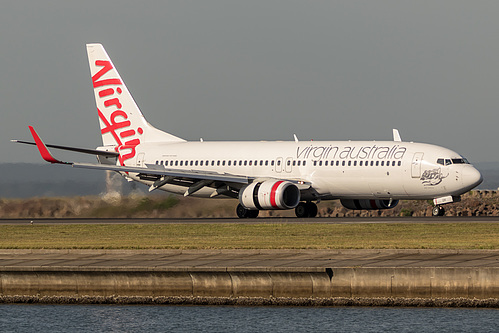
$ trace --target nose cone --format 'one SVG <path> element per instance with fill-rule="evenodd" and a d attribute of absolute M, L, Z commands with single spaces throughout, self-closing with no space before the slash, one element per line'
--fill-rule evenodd
<path fill-rule="evenodd" d="M 471 189 L 477 186 L 482 183 L 483 179 L 481 173 L 476 169 L 470 165 L 462 170 L 462 177 L 463 183 L 467 188 Z"/>

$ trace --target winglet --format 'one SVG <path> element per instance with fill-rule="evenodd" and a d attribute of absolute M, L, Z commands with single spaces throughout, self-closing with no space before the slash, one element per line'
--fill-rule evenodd
<path fill-rule="evenodd" d="M 34 139 L 37 147 L 41 155 L 44 160 L 51 163 L 64 164 L 72 164 L 55 159 L 52 155 L 37 133 L 32 126 L 28 126 Z"/>
<path fill-rule="evenodd" d="M 396 142 L 402 142 L 402 141 L 399 131 L 397 129 L 393 129 L 393 140 Z"/>

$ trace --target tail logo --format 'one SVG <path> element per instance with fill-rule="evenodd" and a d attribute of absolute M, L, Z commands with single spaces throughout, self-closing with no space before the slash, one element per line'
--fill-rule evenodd
<path fill-rule="evenodd" d="M 123 106 L 120 100 L 120 96 L 123 91 L 123 81 L 119 78 L 100 79 L 107 73 L 114 68 L 112 64 L 109 60 L 95 60 L 95 66 L 102 67 L 92 78 L 93 86 L 96 92 L 98 116 L 104 125 L 104 127 L 101 126 L 101 134 L 110 133 L 116 142 L 116 151 L 120 153 L 119 159 L 120 165 L 125 165 L 126 161 L 132 159 L 136 154 L 136 147 L 141 143 L 140 138 L 144 130 L 140 127 L 134 130 L 126 112 L 122 110 Z M 121 152 L 126 149 L 126 153 Z"/>

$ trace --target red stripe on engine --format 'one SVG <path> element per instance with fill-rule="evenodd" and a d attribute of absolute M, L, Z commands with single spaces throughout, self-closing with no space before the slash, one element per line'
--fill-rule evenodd
<path fill-rule="evenodd" d="M 277 189 L 282 182 L 283 184 L 283 181 L 277 181 L 272 187 L 270 197 L 270 202 L 273 208 L 277 209 L 279 208 L 276 203 L 276 197 L 275 199 Z"/>

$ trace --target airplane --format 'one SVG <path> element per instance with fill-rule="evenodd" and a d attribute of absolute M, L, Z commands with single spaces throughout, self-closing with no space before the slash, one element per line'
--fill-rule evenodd
<path fill-rule="evenodd" d="M 36 145 L 43 159 L 53 164 L 62 164 L 74 167 L 116 171 L 128 180 L 140 182 L 149 186 L 149 191 L 161 190 L 182 195 L 209 198 L 238 198 L 236 213 L 239 218 L 256 218 L 261 210 L 277 210 L 294 209 L 297 218 L 316 217 L 318 210 L 316 202 L 327 200 L 339 200 L 344 207 L 354 210 L 377 210 L 394 208 L 402 200 L 433 200 L 432 216 L 441 216 L 445 214 L 443 205 L 460 201 L 460 196 L 482 183 L 482 175 L 464 157 L 453 151 L 436 145 L 402 141 L 399 130 L 393 129 L 393 141 L 300 141 L 295 134 L 293 141 L 260 142 L 234 141 L 220 142 L 188 141 L 156 128 L 147 122 L 104 48 L 101 44 L 86 44 L 103 145 L 94 149 L 45 144 L 32 126 L 28 126 L 35 142 L 11 140 L 20 143 Z M 49 148 L 60 149 L 95 155 L 99 163 L 65 162 L 54 157 Z"/>

